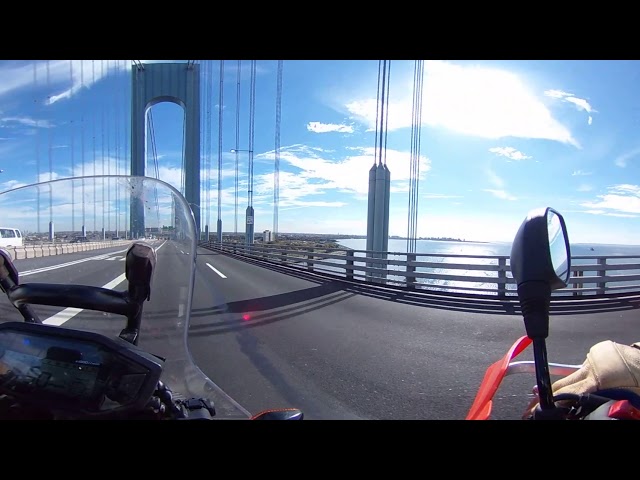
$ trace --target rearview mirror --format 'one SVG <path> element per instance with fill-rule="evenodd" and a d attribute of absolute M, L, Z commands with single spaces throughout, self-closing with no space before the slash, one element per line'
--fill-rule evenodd
<path fill-rule="evenodd" d="M 570 247 L 565 223 L 563 217 L 554 209 L 548 207 L 543 209 L 531 211 L 521 225 L 513 242 L 510 261 L 512 273 L 517 282 L 518 286 L 528 282 L 543 282 L 548 284 L 551 290 L 567 287 L 570 274 Z"/>
<path fill-rule="evenodd" d="M 527 334 L 531 338 L 546 338 L 548 334 L 551 291 L 567 286 L 570 273 L 570 247 L 564 219 L 555 209 L 547 208 L 531 211 L 520 226 L 512 245 L 510 262 L 513 276 L 516 280 L 518 293 Z"/>
<path fill-rule="evenodd" d="M 517 283 L 517 290 L 527 336 L 532 339 L 541 412 L 536 411 L 536 418 L 555 418 L 559 410 L 555 409 L 552 387 L 547 358 L 546 341 L 549 331 L 549 315 L 551 295 L 552 291 L 567 286 L 571 269 L 571 259 L 569 241 L 563 217 L 553 209 L 548 207 L 530 212 L 521 225 L 513 241 L 510 260 L 512 273 Z"/>

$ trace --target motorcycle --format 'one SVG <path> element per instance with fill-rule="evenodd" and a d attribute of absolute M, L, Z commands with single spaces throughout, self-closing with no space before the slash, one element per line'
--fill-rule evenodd
<path fill-rule="evenodd" d="M 534 374 L 537 382 L 534 392 L 537 396 L 537 404 L 527 419 L 535 420 L 640 420 L 640 397 L 632 392 L 621 389 L 610 389 L 581 394 L 565 393 L 554 395 L 551 377 L 565 377 L 580 369 L 581 365 L 560 364 L 548 361 L 546 342 L 549 332 L 549 310 L 552 291 L 566 287 L 571 273 L 571 259 L 569 239 L 563 216 L 553 208 L 548 207 L 531 211 L 521 224 L 513 242 L 510 256 L 512 273 L 517 282 L 517 292 L 522 312 L 526 334 L 515 341 L 503 357 L 488 367 L 465 420 L 490 420 L 494 397 L 506 376 L 523 373 Z M 533 349 L 533 361 L 515 361 L 530 345 Z"/>
<path fill-rule="evenodd" d="M 197 366 L 188 347 L 188 332 L 193 325 L 192 310 L 199 231 L 191 208 L 180 192 L 166 182 L 146 177 L 122 176 L 95 176 L 62 179 L 14 188 L 0 193 L 0 224 L 14 225 L 22 241 L 0 249 L 0 287 L 8 301 L 0 303 L 0 419 L 125 419 L 184 420 L 239 419 L 264 420 L 303 420 L 304 414 L 296 408 L 271 409 L 252 415 L 223 391 Z M 82 242 L 72 242 L 78 235 L 87 239 Z M 38 281 L 23 282 L 30 275 Z"/>

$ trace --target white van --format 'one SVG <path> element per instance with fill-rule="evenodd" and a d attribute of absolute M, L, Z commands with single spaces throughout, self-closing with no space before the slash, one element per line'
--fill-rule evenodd
<path fill-rule="evenodd" d="M 16 228 L 6 227 L 0 227 L 0 247 L 5 247 L 12 246 L 19 247 L 23 246 L 23 238 L 22 234 L 20 230 Z"/>

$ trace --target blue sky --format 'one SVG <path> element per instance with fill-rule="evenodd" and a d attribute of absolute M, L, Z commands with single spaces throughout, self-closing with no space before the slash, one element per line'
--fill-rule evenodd
<path fill-rule="evenodd" d="M 640 120 L 640 97 L 637 92 L 639 61 L 425 61 L 418 216 L 418 235 L 455 237 L 483 241 L 510 241 L 529 209 L 550 205 L 564 214 L 572 243 L 640 244 L 640 141 L 636 135 Z M 368 171 L 373 164 L 374 154 L 378 61 L 285 61 L 284 65 L 281 127 L 279 232 L 366 234 Z M 0 61 L 0 191 L 41 179 L 98 173 L 126 174 L 129 170 L 130 60 L 54 60 L 46 61 Z M 407 235 L 414 60 L 392 60 L 387 155 L 392 184 L 390 235 Z M 273 188 L 277 60 L 257 62 L 254 153 L 254 201 L 257 232 L 273 228 Z M 220 61 L 199 61 L 202 72 L 202 188 L 203 224 L 210 223 L 214 231 L 217 218 Z M 222 168 L 222 218 L 224 231 L 235 231 L 235 155 L 229 151 L 236 148 L 236 96 L 238 60 L 224 62 Z M 152 107 L 153 135 L 161 180 L 180 186 L 183 123 L 181 106 L 165 103 Z M 240 149 L 249 149 L 249 60 L 241 61 Z M 241 151 L 238 230 L 243 231 L 247 196 L 247 153 Z M 148 152 L 148 175 L 154 175 L 152 151 Z"/>

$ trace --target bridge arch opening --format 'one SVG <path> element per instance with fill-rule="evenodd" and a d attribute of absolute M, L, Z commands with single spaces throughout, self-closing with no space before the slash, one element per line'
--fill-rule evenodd
<path fill-rule="evenodd" d="M 200 66 L 196 64 L 174 63 L 151 63 L 132 66 L 132 94 L 131 113 L 132 117 L 131 136 L 131 174 L 141 176 L 156 176 L 154 161 L 149 164 L 148 155 L 154 153 L 148 148 L 154 144 L 148 142 L 149 135 L 156 132 L 149 120 L 149 113 L 163 112 L 168 113 L 172 107 L 178 106 L 182 113 L 177 115 L 182 118 L 183 126 L 179 131 L 183 133 L 182 152 L 182 176 L 179 189 L 191 206 L 195 218 L 198 231 L 201 232 L 200 123 Z M 131 231 L 134 236 L 144 236 L 144 214 L 139 205 L 131 205 Z M 168 138 L 172 138 L 173 132 L 167 132 Z M 156 142 L 159 137 L 154 135 Z"/>

